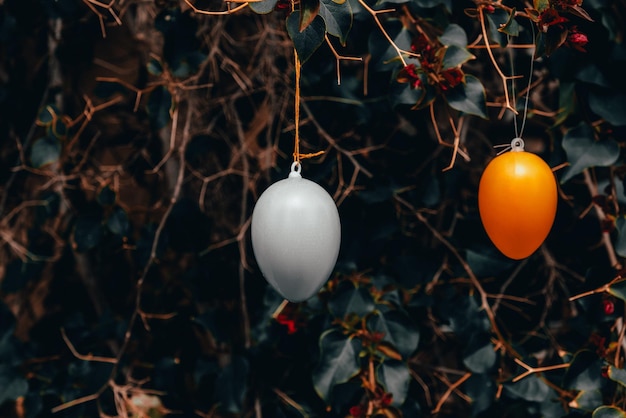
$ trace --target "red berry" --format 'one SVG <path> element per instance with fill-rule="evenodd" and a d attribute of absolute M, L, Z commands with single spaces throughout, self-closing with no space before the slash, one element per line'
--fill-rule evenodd
<path fill-rule="evenodd" d="M 606 299 L 602 301 L 603 306 L 603 310 L 605 314 L 606 315 L 610 315 L 614 313 L 615 309 L 614 302 Z"/>

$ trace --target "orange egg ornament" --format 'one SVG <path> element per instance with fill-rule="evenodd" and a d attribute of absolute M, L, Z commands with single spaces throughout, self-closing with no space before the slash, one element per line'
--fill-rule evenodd
<path fill-rule="evenodd" d="M 553 172 L 543 159 L 534 154 L 523 151 L 523 140 L 516 138 L 511 143 L 512 150 L 496 157 L 487 165 L 480 180 L 478 194 L 478 204 L 480 216 L 484 227 L 490 239 L 503 254 L 512 259 L 521 259 L 529 256 L 540 246 L 547 236 L 552 226 L 556 214 L 557 200 L 557 186 Z"/>

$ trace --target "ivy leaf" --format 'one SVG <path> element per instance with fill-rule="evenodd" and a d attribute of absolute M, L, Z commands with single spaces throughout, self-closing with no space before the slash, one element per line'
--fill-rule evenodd
<path fill-rule="evenodd" d="M 589 105 L 592 111 L 614 126 L 626 126 L 626 94 L 611 92 L 605 90 L 603 91 L 591 91 L 589 94 Z"/>
<path fill-rule="evenodd" d="M 591 411 L 595 409 L 599 406 L 603 404 L 602 394 L 600 390 L 581 390 L 576 396 L 569 404 L 569 406 L 586 411 Z"/>
<path fill-rule="evenodd" d="M 377 31 L 373 31 L 370 36 L 368 42 L 369 52 L 373 58 L 371 67 L 379 71 L 388 69 L 385 65 L 392 60 L 397 59 L 398 55 L 396 51 L 385 37 Z M 411 33 L 407 30 L 399 20 L 391 20 L 387 22 L 387 32 L 395 44 L 402 50 L 408 50 L 411 45 L 412 37 Z"/>
<path fill-rule="evenodd" d="M 61 153 L 61 144 L 58 138 L 49 136 L 45 136 L 34 141 L 30 151 L 30 157 L 31 163 L 34 168 L 39 168 L 58 161 Z"/>
<path fill-rule="evenodd" d="M 595 141 L 593 129 L 589 124 L 583 122 L 567 131 L 563 139 L 562 145 L 567 155 L 570 165 L 564 173 L 560 183 L 564 183 L 587 168 L 597 166 L 609 166 L 615 163 L 619 156 L 619 146 L 616 141 L 609 139 L 599 141 Z"/>
<path fill-rule="evenodd" d="M 614 406 L 601 406 L 594 411 L 591 418 L 626 418 L 626 412 L 619 408 Z"/>
<path fill-rule="evenodd" d="M 493 345 L 487 337 L 479 337 L 472 337 L 463 355 L 463 362 L 467 369 L 474 373 L 488 373 L 492 368 L 496 361 L 497 356 Z"/>
<path fill-rule="evenodd" d="M 376 375 L 377 379 L 383 386 L 386 392 L 393 395 L 391 404 L 394 406 L 401 406 L 406 399 L 411 378 L 407 364 L 405 362 L 394 360 L 387 360 L 380 364 L 376 370 Z"/>
<path fill-rule="evenodd" d="M 533 0 L 533 5 L 536 10 L 540 13 L 544 11 L 550 7 L 550 3 L 549 0 Z"/>
<path fill-rule="evenodd" d="M 125 211 L 121 207 L 117 207 L 111 214 L 107 220 L 106 226 L 112 233 L 121 236 L 126 236 L 128 232 L 130 225 L 128 217 Z"/>
<path fill-rule="evenodd" d="M 446 48 L 445 53 L 442 64 L 443 64 L 443 70 L 447 69 L 457 67 L 470 60 L 476 57 L 466 49 L 455 45 L 452 45 Z"/>
<path fill-rule="evenodd" d="M 519 36 L 520 26 L 515 19 L 516 9 L 512 8 L 507 21 L 497 29 L 499 30 L 497 31 L 507 34 L 511 36 Z"/>
<path fill-rule="evenodd" d="M 622 216 L 616 220 L 617 237 L 617 241 L 615 245 L 615 249 L 617 253 L 620 257 L 626 257 L 626 219 Z"/>
<path fill-rule="evenodd" d="M 626 301 L 626 279 L 622 280 L 620 280 L 613 283 L 608 287 L 608 293 L 624 301 Z"/>
<path fill-rule="evenodd" d="M 359 360 L 360 340 L 344 335 L 342 331 L 335 329 L 330 329 L 323 333 L 320 338 L 320 359 L 318 364 L 314 371 L 312 376 L 315 389 L 321 398 L 328 402 L 331 392 L 335 385 L 346 382 L 358 373 L 360 369 Z"/>
<path fill-rule="evenodd" d="M 249 372 L 249 364 L 246 358 L 241 356 L 235 355 L 227 366 L 223 368 L 221 372 L 217 377 L 215 383 L 215 394 L 216 398 L 220 403 L 222 408 L 227 412 L 233 414 L 238 414 L 242 411 L 247 389 L 247 380 Z"/>
<path fill-rule="evenodd" d="M 156 76 L 160 76 L 163 72 L 163 68 L 159 60 L 153 58 L 148 62 L 147 67 L 147 69 L 150 74 Z"/>
<path fill-rule="evenodd" d="M 482 412 L 488 409 L 492 404 L 495 398 L 496 392 L 496 385 L 493 378 L 489 375 L 483 374 L 472 374 L 470 378 L 463 384 L 463 390 L 471 399 L 472 417 L 476 417 Z"/>
<path fill-rule="evenodd" d="M 489 30 L 490 38 L 501 46 L 504 47 L 507 43 L 507 38 L 504 33 L 500 32 L 500 28 L 506 25 L 510 18 L 510 15 L 504 10 L 497 7 L 493 13 L 484 14 L 486 18 L 489 23 Z"/>
<path fill-rule="evenodd" d="M 352 9 L 349 2 L 344 0 L 343 2 L 339 3 L 334 0 L 320 0 L 319 14 L 324 20 L 326 27 L 326 31 L 330 34 L 339 38 L 342 45 L 345 45 L 348 34 L 352 26 L 353 18 Z"/>
<path fill-rule="evenodd" d="M 344 282 L 340 285 L 339 289 L 333 296 L 329 303 L 329 309 L 334 316 L 338 318 L 344 318 L 349 314 L 355 314 L 360 317 L 364 317 L 369 313 L 374 310 L 375 304 L 371 295 L 367 289 L 356 287 L 350 282 Z"/>
<path fill-rule="evenodd" d="M 541 402 L 547 399 L 550 395 L 550 387 L 541 379 L 534 374 L 515 383 L 504 383 L 504 391 L 512 398 L 521 399 L 533 402 Z"/>
<path fill-rule="evenodd" d="M 563 378 L 563 385 L 565 389 L 582 390 L 593 390 L 600 389 L 602 385 L 602 361 L 592 352 L 588 350 L 580 350 L 573 358 Z"/>
<path fill-rule="evenodd" d="M 381 332 L 384 334 L 383 341 L 390 343 L 406 360 L 416 349 L 419 342 L 419 331 L 409 317 L 404 313 L 397 310 L 386 309 L 378 311 L 368 319 L 367 323 L 369 331 L 376 332 Z"/>
<path fill-rule="evenodd" d="M 323 42 L 326 30 L 324 21 L 322 17 L 318 15 L 313 20 L 303 31 L 299 31 L 300 21 L 300 11 L 293 11 L 287 18 L 286 23 L 288 33 L 293 42 L 301 63 L 305 63 Z"/>
<path fill-rule="evenodd" d="M 299 27 L 299 31 L 301 32 L 305 30 L 312 22 L 318 15 L 320 8 L 320 0 L 301 0 L 300 5 L 300 11 L 299 18 L 300 16 Z"/>
<path fill-rule="evenodd" d="M 567 10 L 571 13 L 581 18 L 589 21 L 592 22 L 594 21 L 588 13 L 581 6 L 577 5 L 568 5 L 568 6 Z"/>
<path fill-rule="evenodd" d="M 58 108 L 54 105 L 47 105 L 40 109 L 40 110 L 36 120 L 36 124 L 40 126 L 46 126 L 50 124 L 59 117 L 60 112 Z"/>
<path fill-rule="evenodd" d="M 266 14 L 272 12 L 277 4 L 278 0 L 263 0 L 249 3 L 249 7 L 257 14 Z"/>
<path fill-rule="evenodd" d="M 626 370 L 618 368 L 612 365 L 609 365 L 608 372 L 608 377 L 612 380 L 622 385 L 622 386 L 626 387 Z"/>
<path fill-rule="evenodd" d="M 550 8 L 550 0 L 533 0 L 533 5 L 535 9 L 536 10 L 540 13 L 544 11 L 545 10 Z"/>
<path fill-rule="evenodd" d="M 26 395 L 28 391 L 28 383 L 25 378 L 17 374 L 15 369 L 13 367 L 6 365 L 0 365 L 0 406 L 6 401 L 10 401 L 18 399 L 18 398 Z"/>
<path fill-rule="evenodd" d="M 94 217 L 79 217 L 76 222 L 74 229 L 74 243 L 78 252 L 83 252 L 94 248 L 99 244 L 102 237 L 102 226 L 100 220 Z"/>
<path fill-rule="evenodd" d="M 444 45 L 449 47 L 454 45 L 461 48 L 466 48 L 468 43 L 467 35 L 464 29 L 460 26 L 456 24 L 449 24 L 444 31 L 444 32 L 439 38 L 440 42 Z"/>
<path fill-rule="evenodd" d="M 481 117 L 487 119 L 486 101 L 484 88 L 481 82 L 475 77 L 471 75 L 466 75 L 465 80 L 466 82 L 452 89 L 446 93 L 446 98 L 448 103 L 451 107 L 464 113 Z"/>

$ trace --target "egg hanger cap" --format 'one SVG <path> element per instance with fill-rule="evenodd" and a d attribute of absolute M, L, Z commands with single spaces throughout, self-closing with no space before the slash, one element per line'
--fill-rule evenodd
<path fill-rule="evenodd" d="M 297 161 L 294 161 L 291 166 L 291 170 L 289 176 L 289 178 L 300 178 L 302 177 L 300 173 L 302 168 L 301 163 Z"/>
<path fill-rule="evenodd" d="M 524 141 L 522 138 L 516 137 L 518 138 L 514 138 L 511 142 L 511 150 L 517 152 L 524 151 Z"/>

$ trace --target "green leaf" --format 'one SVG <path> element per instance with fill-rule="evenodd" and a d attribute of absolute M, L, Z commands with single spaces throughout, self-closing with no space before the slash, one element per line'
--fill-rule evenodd
<path fill-rule="evenodd" d="M 464 29 L 460 26 L 456 24 L 449 24 L 444 31 L 444 32 L 439 38 L 440 42 L 444 45 L 449 47 L 454 45 L 461 48 L 466 48 L 468 43 L 467 35 Z"/>
<path fill-rule="evenodd" d="M 476 276 L 481 277 L 492 277 L 501 273 L 513 267 L 517 262 L 513 260 L 506 258 L 494 251 L 485 251 L 487 250 L 476 251 L 467 249 L 465 258 L 467 262 Z"/>
<path fill-rule="evenodd" d="M 121 207 L 117 207 L 111 214 L 107 220 L 106 226 L 112 233 L 121 236 L 127 236 L 130 225 L 128 217 L 125 211 Z"/>
<path fill-rule="evenodd" d="M 248 384 L 249 364 L 246 358 L 238 355 L 233 355 L 230 363 L 222 369 L 221 373 L 217 377 L 215 383 L 215 394 L 216 398 L 220 403 L 221 408 L 225 411 L 232 414 L 238 414 L 242 411 Z"/>
<path fill-rule="evenodd" d="M 457 67 L 470 60 L 476 57 L 466 49 L 455 45 L 452 45 L 446 48 L 445 53 L 443 60 L 443 70 L 447 69 Z"/>
<path fill-rule="evenodd" d="M 518 36 L 520 31 L 520 26 L 515 19 L 516 9 L 512 8 L 507 21 L 502 25 L 498 29 L 498 31 L 506 34 L 512 36 Z"/>
<path fill-rule="evenodd" d="M 293 42 L 301 63 L 305 63 L 323 42 L 325 34 L 325 24 L 323 18 L 317 15 L 302 33 L 299 29 L 300 21 L 300 11 L 293 11 L 288 17 L 286 21 L 287 29 L 289 35 Z"/>
<path fill-rule="evenodd" d="M 387 360 L 380 364 L 376 370 L 376 375 L 377 379 L 383 386 L 386 392 L 392 394 L 392 406 L 401 406 L 406 399 L 411 379 L 411 377 L 408 366 L 405 362 L 394 360 Z"/>
<path fill-rule="evenodd" d="M 57 162 L 61 153 L 61 144 L 58 138 L 47 136 L 45 136 L 34 141 L 30 151 L 30 160 L 33 167 L 38 168 Z"/>
<path fill-rule="evenodd" d="M 504 389 L 509 397 L 534 402 L 541 402 L 547 399 L 550 395 L 551 389 L 543 380 L 536 375 L 533 374 L 515 383 L 504 383 Z"/>
<path fill-rule="evenodd" d="M 28 390 L 28 383 L 26 379 L 17 373 L 14 368 L 6 365 L 0 365 L 0 405 L 7 401 L 12 401 L 27 394 Z"/>
<path fill-rule="evenodd" d="M 320 7 L 320 0 L 300 0 L 300 12 L 299 31 L 301 32 L 305 30 L 312 22 L 318 15 Z"/>
<path fill-rule="evenodd" d="M 348 34 L 352 26 L 353 18 L 352 10 L 349 2 L 345 1 L 338 3 L 333 0 L 321 0 L 320 3 L 319 14 L 323 19 L 325 23 L 327 32 L 332 35 L 337 37 L 344 46 L 348 35 Z"/>
<path fill-rule="evenodd" d="M 565 389 L 582 390 L 593 390 L 600 389 L 602 385 L 602 362 L 595 353 L 588 350 L 581 350 L 575 354 L 563 378 L 563 386 Z"/>
<path fill-rule="evenodd" d="M 492 369 L 496 361 L 497 356 L 493 345 L 487 336 L 483 338 L 479 336 L 471 338 L 470 342 L 464 352 L 463 357 L 463 362 L 467 369 L 474 373 L 487 373 Z"/>
<path fill-rule="evenodd" d="M 570 115 L 575 112 L 576 106 L 576 101 L 575 88 L 576 84 L 572 82 L 561 82 L 559 90 L 559 112 L 554 124 L 556 126 L 558 126 L 565 122 Z"/>
<path fill-rule="evenodd" d="M 611 284 L 608 289 L 608 293 L 622 300 L 626 301 L 626 279 L 618 281 L 617 281 Z"/>
<path fill-rule="evenodd" d="M 364 317 L 365 316 L 374 310 L 375 306 L 374 300 L 368 290 L 364 288 L 357 288 L 350 282 L 345 282 L 340 285 L 338 290 L 333 296 L 329 303 L 329 310 L 335 317 L 344 319 L 349 314 L 355 314 L 360 317 Z"/>
<path fill-rule="evenodd" d="M 272 12 L 277 4 L 278 0 L 263 0 L 249 3 L 249 7 L 257 14 L 266 14 Z"/>
<path fill-rule="evenodd" d="M 549 8 L 550 8 L 550 1 L 548 0 L 533 0 L 533 5 L 536 10 L 540 13 L 544 11 Z"/>
<path fill-rule="evenodd" d="M 481 82 L 475 77 L 471 75 L 466 75 L 464 84 L 462 84 L 447 92 L 445 97 L 448 103 L 451 107 L 464 113 L 481 117 L 487 119 L 487 113 L 485 91 Z"/>
<path fill-rule="evenodd" d="M 598 141 L 595 140 L 593 128 L 586 123 L 583 122 L 567 131 L 563 139 L 562 145 L 567 155 L 570 166 L 566 169 L 560 183 L 564 183 L 587 168 L 597 166 L 609 166 L 615 163 L 619 156 L 619 146 L 616 141 L 609 139 Z"/>
<path fill-rule="evenodd" d="M 402 355 L 403 359 L 409 358 L 417 348 L 419 341 L 419 331 L 411 319 L 404 313 L 397 310 L 383 309 L 368 318 L 367 325 L 369 330 L 373 332 L 382 332 L 384 335 L 383 340 L 391 344 Z"/>
<path fill-rule="evenodd" d="M 149 73 L 156 76 L 160 76 L 162 74 L 163 70 L 162 66 L 160 62 L 154 58 L 153 58 L 148 62 L 147 67 L 147 69 Z"/>
<path fill-rule="evenodd" d="M 102 235 L 102 226 L 100 220 L 93 217 L 79 217 L 76 222 L 74 229 L 74 240 L 77 252 L 83 252 L 95 248 L 100 243 Z"/>
<path fill-rule="evenodd" d="M 589 94 L 589 105 L 592 111 L 614 126 L 626 126 L 626 95 L 624 94 L 610 91 L 591 91 Z"/>
<path fill-rule="evenodd" d="M 116 192 L 107 185 L 101 189 L 96 198 L 99 204 L 103 206 L 110 206 L 115 204 L 116 198 Z"/>
<path fill-rule="evenodd" d="M 388 70 L 387 63 L 395 59 L 399 59 L 396 50 L 390 44 L 388 40 L 378 31 L 373 31 L 369 37 L 368 44 L 369 51 L 372 57 L 372 68 L 379 71 Z M 410 49 L 412 38 L 411 32 L 407 30 L 399 20 L 390 20 L 386 22 L 386 28 L 387 32 L 395 44 L 402 50 L 406 50 Z"/>
<path fill-rule="evenodd" d="M 608 377 L 612 380 L 622 385 L 622 386 L 626 387 L 626 370 L 618 368 L 612 365 L 609 365 L 608 372 Z"/>
<path fill-rule="evenodd" d="M 603 404 L 602 394 L 600 390 L 583 390 L 578 393 L 575 398 L 571 401 L 569 405 L 577 409 L 587 411 L 591 411 Z"/>
<path fill-rule="evenodd" d="M 52 136 L 58 139 L 62 140 L 66 138 L 68 130 L 67 126 L 64 121 L 60 118 L 56 118 L 48 127 L 48 136 Z"/>
<path fill-rule="evenodd" d="M 50 124 L 59 117 L 60 113 L 59 109 L 54 105 L 47 105 L 41 108 L 37 117 L 37 121 L 36 121 L 39 126 L 46 126 Z"/>
<path fill-rule="evenodd" d="M 626 257 L 626 218 L 620 216 L 616 221 L 617 236 L 617 240 L 615 245 L 615 249 L 617 253 L 620 257 Z"/>
<path fill-rule="evenodd" d="M 482 374 L 472 374 L 470 378 L 463 384 L 463 392 L 467 394 L 471 399 L 472 417 L 478 416 L 480 412 L 484 411 L 490 407 L 494 401 L 497 389 L 494 379 L 490 375 Z"/>
<path fill-rule="evenodd" d="M 626 412 L 619 408 L 614 406 L 601 406 L 594 411 L 591 418 L 626 418 Z"/>
<path fill-rule="evenodd" d="M 499 29 L 508 23 L 510 16 L 504 9 L 496 8 L 494 12 L 485 14 L 485 16 L 489 24 L 489 34 L 491 40 L 498 43 L 502 47 L 506 46 L 507 42 L 507 36 L 499 30 Z"/>
<path fill-rule="evenodd" d="M 328 402 L 332 391 L 335 385 L 346 382 L 360 371 L 359 358 L 360 344 L 359 340 L 346 336 L 341 330 L 331 329 L 323 333 L 320 338 L 320 359 L 318 364 L 314 371 L 312 376 L 315 389 L 321 398 Z"/>

